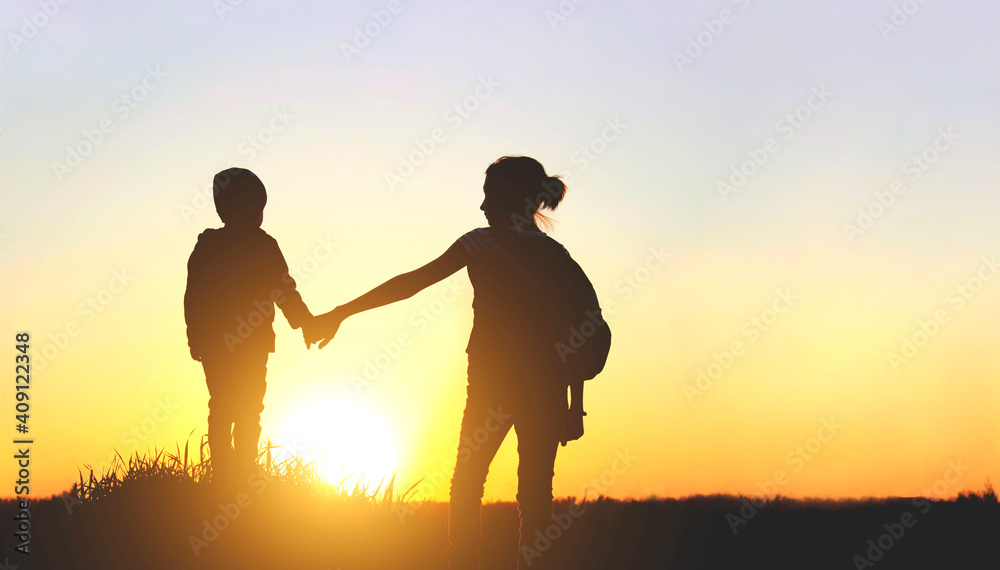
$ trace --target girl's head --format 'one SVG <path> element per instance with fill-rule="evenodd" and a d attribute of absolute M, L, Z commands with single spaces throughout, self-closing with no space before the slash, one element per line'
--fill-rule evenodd
<path fill-rule="evenodd" d="M 517 227 L 542 225 L 551 227 L 551 220 L 541 212 L 542 209 L 555 210 L 566 194 L 566 186 L 559 177 L 547 175 L 542 164 L 533 158 L 522 156 L 503 156 L 487 168 L 484 186 L 485 197 L 481 207 L 490 225 L 495 226 L 511 225 Z"/>

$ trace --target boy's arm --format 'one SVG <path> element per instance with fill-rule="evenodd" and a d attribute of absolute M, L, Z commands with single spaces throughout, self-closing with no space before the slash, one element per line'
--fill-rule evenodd
<path fill-rule="evenodd" d="M 273 249 L 269 252 L 271 272 L 277 279 L 272 298 L 285 316 L 290 326 L 294 329 L 298 329 L 306 325 L 313 317 L 296 288 L 296 283 L 289 273 L 287 263 L 276 242 L 272 239 Z"/>
<path fill-rule="evenodd" d="M 186 287 L 184 297 L 184 314 L 186 326 L 186 332 L 191 355 L 194 360 L 200 361 L 202 357 L 201 351 L 202 347 L 197 332 L 203 327 L 199 317 L 204 317 L 202 304 L 204 289 L 201 285 L 199 260 L 200 262 L 199 250 L 196 246 L 189 259 L 187 266 L 188 270 Z"/>

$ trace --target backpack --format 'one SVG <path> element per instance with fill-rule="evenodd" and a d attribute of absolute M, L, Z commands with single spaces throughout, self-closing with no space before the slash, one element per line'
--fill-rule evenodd
<path fill-rule="evenodd" d="M 560 310 L 561 322 L 554 329 L 555 338 L 553 348 L 557 356 L 556 365 L 564 367 L 566 377 L 572 380 L 590 380 L 597 376 L 604 368 L 610 351 L 611 341 L 611 332 L 608 323 L 604 320 L 594 288 L 582 268 L 562 249 L 564 256 L 563 262 L 557 270 L 560 274 L 555 279 L 561 290 Z"/>

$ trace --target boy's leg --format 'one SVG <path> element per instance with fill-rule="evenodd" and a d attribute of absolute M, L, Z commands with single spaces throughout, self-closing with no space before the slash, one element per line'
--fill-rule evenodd
<path fill-rule="evenodd" d="M 555 459 L 559 444 L 566 403 L 564 394 L 561 403 L 557 394 L 536 394 L 518 408 L 522 411 L 515 425 L 518 443 L 518 483 L 517 500 L 520 517 L 520 531 L 518 569 L 550 568 L 547 555 L 552 547 L 551 540 L 546 534 L 547 527 L 553 523 L 552 486 Z M 539 534 L 546 539 L 541 541 Z"/>
<path fill-rule="evenodd" d="M 206 382 L 210 397 L 208 405 L 209 409 L 208 420 L 208 441 L 213 473 L 218 478 L 224 477 L 230 472 L 233 461 L 232 430 L 235 417 L 233 391 L 235 370 L 230 359 L 223 357 L 207 358 L 202 361 L 206 376 Z"/>
<path fill-rule="evenodd" d="M 235 453 L 235 460 L 240 469 L 251 470 L 256 464 L 259 440 L 261 432 L 260 415 L 264 408 L 263 400 L 266 390 L 266 379 L 267 363 L 269 352 L 262 355 L 255 355 L 251 358 L 244 359 L 241 383 L 237 397 L 238 404 L 234 413 L 235 424 L 233 434 Z"/>
<path fill-rule="evenodd" d="M 480 516 L 482 496 L 489 467 L 498 449 L 512 425 L 510 406 L 504 404 L 505 398 L 498 397 L 485 387 L 469 383 L 467 401 L 462 421 L 456 465 L 452 480 L 449 509 L 449 568 L 465 570 L 479 568 L 479 549 L 481 537 L 481 521 Z"/>

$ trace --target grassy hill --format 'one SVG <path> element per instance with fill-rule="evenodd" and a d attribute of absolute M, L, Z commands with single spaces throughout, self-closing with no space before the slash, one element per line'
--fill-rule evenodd
<path fill-rule="evenodd" d="M 131 457 L 100 477 L 88 472 L 69 493 L 32 503 L 31 555 L 13 552 L 17 505 L 9 500 L 0 502 L 0 557 L 20 569 L 49 568 L 196 569 L 234 568 L 331 569 L 444 569 L 447 543 L 447 504 L 413 504 L 389 482 L 370 487 L 333 485 L 320 480 L 311 466 L 295 459 L 276 464 L 265 453 L 259 471 L 234 483 L 208 483 L 208 463 L 178 453 Z M 771 499 L 719 495 L 623 502 L 604 498 L 580 503 L 568 498 L 558 502 L 549 538 L 537 538 L 532 567 L 595 569 L 654 568 L 1000 568 L 1000 508 L 991 487 L 947 501 L 912 498 L 839 501 Z M 494 503 L 483 506 L 483 569 L 513 568 L 517 558 L 517 510 L 513 503 Z"/>

